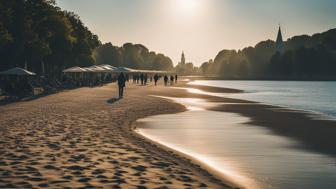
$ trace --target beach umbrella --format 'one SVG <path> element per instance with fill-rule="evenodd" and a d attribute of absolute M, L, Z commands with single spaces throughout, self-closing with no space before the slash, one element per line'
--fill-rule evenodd
<path fill-rule="evenodd" d="M 36 75 L 36 74 L 27 70 L 20 68 L 16 67 L 2 72 L 0 72 L 0 75 L 7 75 L 22 76 L 31 76 Z"/>

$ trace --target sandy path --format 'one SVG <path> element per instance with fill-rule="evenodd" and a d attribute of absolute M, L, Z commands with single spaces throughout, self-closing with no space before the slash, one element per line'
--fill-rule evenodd
<path fill-rule="evenodd" d="M 0 188 L 97 188 L 228 188 L 225 184 L 186 159 L 180 158 L 165 150 L 137 136 L 131 130 L 131 124 L 136 120 L 150 115 L 183 111 L 184 107 L 159 98 L 149 96 L 150 92 L 157 91 L 162 88 L 144 87 L 131 85 L 127 87 L 125 99 L 119 100 L 111 98 L 117 94 L 115 84 L 111 84 L 103 87 L 91 88 L 84 88 L 63 92 L 31 101 L 0 106 Z"/>

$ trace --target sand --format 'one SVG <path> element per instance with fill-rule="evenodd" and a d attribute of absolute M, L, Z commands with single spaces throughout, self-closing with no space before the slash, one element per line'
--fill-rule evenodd
<path fill-rule="evenodd" d="M 26 102 L 19 102 L 0 106 L 0 188 L 140 188 L 230 188 L 228 182 L 213 175 L 188 159 L 143 138 L 134 132 L 132 127 L 136 120 L 150 115 L 181 112 L 186 109 L 182 106 L 171 102 L 167 100 L 150 96 L 158 91 L 165 91 L 170 93 L 176 90 L 162 87 L 127 85 L 125 98 L 119 100 L 115 97 L 117 93 L 115 84 L 110 84 L 105 86 L 93 88 L 83 88 L 62 92 Z"/>
<path fill-rule="evenodd" d="M 251 125 L 266 127 L 278 134 L 293 138 L 301 143 L 300 147 L 334 156 L 336 155 L 332 138 L 336 136 L 335 121 L 313 120 L 306 113 L 248 101 L 189 93 L 185 90 L 161 86 L 138 86 L 130 83 L 126 89 L 126 96 L 122 99 L 115 98 L 117 93 L 115 84 L 110 84 L 105 86 L 93 88 L 83 88 L 62 92 L 26 102 L 20 102 L 0 106 L 0 188 L 65 188 L 69 187 L 82 188 L 232 188 L 238 186 L 207 167 L 189 157 L 162 146 L 143 137 L 134 132 L 135 120 L 152 115 L 174 113 L 185 111 L 185 107 L 166 99 L 153 96 L 184 97 L 200 98 L 212 102 L 220 102 L 224 104 L 211 109 L 215 111 L 224 111 L 237 113 L 251 118 Z M 226 90 L 214 87 L 192 86 L 196 88 L 211 92 L 224 92 Z M 181 82 L 178 87 L 193 87 Z M 237 90 L 227 89 L 227 93 L 242 92 Z"/>

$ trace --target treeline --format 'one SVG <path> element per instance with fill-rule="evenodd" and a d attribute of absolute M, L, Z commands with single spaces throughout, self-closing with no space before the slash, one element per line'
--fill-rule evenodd
<path fill-rule="evenodd" d="M 62 10 L 57 6 L 55 0 L 0 0 L 0 71 L 16 67 L 26 68 L 40 75 L 45 75 L 53 78 L 60 77 L 63 69 L 75 66 L 79 66 L 84 67 L 96 64 L 109 64 L 115 66 L 124 66 L 132 68 L 148 69 L 169 70 L 173 69 L 172 61 L 167 57 L 162 54 L 158 54 L 151 52 L 145 47 L 141 45 L 135 45 L 128 43 L 120 47 L 116 47 L 109 43 L 102 45 L 97 36 L 92 33 L 83 23 L 75 13 Z"/>
<path fill-rule="evenodd" d="M 54 0 L 0 0 L 0 71 L 17 66 L 28 69 L 39 74 L 43 74 L 53 77 L 60 74 L 64 68 L 74 66 L 86 66 L 91 65 L 95 62 L 92 53 L 93 51 L 100 43 L 97 36 L 91 33 L 84 25 L 76 14 L 71 12 L 63 11 L 57 6 Z"/>
<path fill-rule="evenodd" d="M 293 37 L 284 42 L 285 52 L 282 54 L 276 52 L 275 42 L 270 40 L 261 42 L 254 47 L 249 47 L 238 51 L 234 50 L 221 50 L 212 62 L 211 60 L 202 64 L 201 69 L 204 75 L 213 76 L 231 79 L 336 79 L 336 29 L 333 29 L 326 32 L 309 36 L 306 35 Z"/>
<path fill-rule="evenodd" d="M 110 42 L 102 45 L 95 49 L 94 54 L 95 59 L 97 64 L 109 64 L 113 66 L 121 67 L 127 67 L 136 69 L 159 70 L 172 70 L 174 69 L 172 61 L 170 58 L 162 54 L 157 54 L 153 51 L 149 51 L 146 47 L 140 44 L 136 44 L 126 43 L 121 47 L 113 46 Z"/>

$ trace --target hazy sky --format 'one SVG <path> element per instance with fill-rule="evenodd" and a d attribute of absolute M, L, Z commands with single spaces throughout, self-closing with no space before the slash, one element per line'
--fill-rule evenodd
<path fill-rule="evenodd" d="M 324 31 L 336 27 L 336 0 L 57 0 L 58 6 L 64 9 L 76 12 L 93 33 L 97 34 L 102 42 L 110 42 L 114 45 L 120 46 L 126 42 L 141 43 L 151 50 L 163 53 L 171 57 L 175 65 L 179 61 L 182 51 L 185 51 L 187 61 L 197 65 L 214 58 L 221 49 L 240 49 L 249 46 L 254 46 L 257 42 L 267 39 L 275 39 L 279 23 L 281 23 L 285 40 L 293 35 L 310 34 Z"/>

